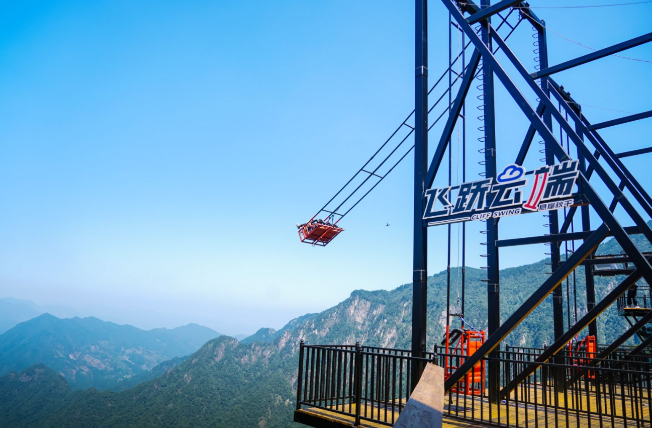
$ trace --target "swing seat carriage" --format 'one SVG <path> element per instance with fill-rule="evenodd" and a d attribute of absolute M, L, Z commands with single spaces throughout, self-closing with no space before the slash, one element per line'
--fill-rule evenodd
<path fill-rule="evenodd" d="M 340 233 L 345 229 L 336 226 L 336 225 L 323 222 L 312 221 L 300 226 L 298 231 L 301 242 L 319 246 L 325 246 L 329 243 Z"/>

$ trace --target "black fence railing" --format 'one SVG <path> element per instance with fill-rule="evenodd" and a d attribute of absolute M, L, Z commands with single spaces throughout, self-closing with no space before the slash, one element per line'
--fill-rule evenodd
<path fill-rule="evenodd" d="M 306 407 L 320 408 L 355 419 L 356 426 L 363 420 L 372 421 L 391 426 L 395 423 L 407 400 L 410 396 L 411 388 L 411 372 L 431 360 L 412 357 L 410 351 L 375 347 L 363 347 L 358 345 L 320 346 L 301 344 L 297 392 L 297 410 Z M 434 358 L 434 354 L 428 353 L 429 358 Z"/>
<path fill-rule="evenodd" d="M 619 312 L 624 311 L 628 309 L 652 309 L 652 304 L 650 295 L 649 290 L 639 290 L 635 293 L 626 293 L 621 296 L 617 299 L 617 309 Z"/>
<path fill-rule="evenodd" d="M 630 357 L 619 356 L 597 361 L 594 353 L 563 351 L 544 364 L 534 361 L 541 352 L 538 348 L 511 348 L 506 351 L 500 351 L 498 360 L 501 368 L 501 388 L 505 387 L 522 371 L 533 365 L 537 368 L 497 403 L 490 403 L 484 388 L 474 389 L 472 393 L 461 387 L 453 388 L 445 397 L 445 416 L 493 426 L 512 427 L 652 427 L 652 358 L 649 354 Z M 448 359 L 448 364 L 459 367 L 463 361 L 464 356 L 439 353 L 428 353 L 426 358 L 412 358 L 410 351 L 358 346 L 314 346 L 301 343 L 297 390 L 297 410 L 329 412 L 344 417 L 358 425 L 366 420 L 391 427 L 395 423 L 411 395 L 410 374 L 420 365 L 431 361 L 443 367 Z"/>
<path fill-rule="evenodd" d="M 452 392 L 447 397 L 447 414 L 454 417 L 499 426 L 519 427 L 523 426 L 546 427 L 580 427 L 651 426 L 650 412 L 651 398 L 652 365 L 646 357 L 625 360 L 611 359 L 596 361 L 594 353 L 580 352 L 562 352 L 554 357 L 553 362 L 535 363 L 538 353 L 505 351 L 498 353 L 501 370 L 501 386 L 505 388 L 520 373 L 533 364 L 538 368 L 508 393 L 500 403 L 490 405 L 485 394 L 480 398 Z M 460 356 L 448 356 L 453 360 Z"/>

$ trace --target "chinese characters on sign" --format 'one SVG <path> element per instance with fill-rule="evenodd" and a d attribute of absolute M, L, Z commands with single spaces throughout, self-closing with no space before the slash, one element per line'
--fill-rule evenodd
<path fill-rule="evenodd" d="M 526 174 L 523 167 L 516 165 L 509 165 L 496 177 L 444 188 L 433 188 L 426 191 L 427 202 L 423 218 L 429 225 L 433 225 L 474 220 L 480 220 L 520 214 L 525 211 L 543 211 L 560 209 L 573 204 L 573 189 L 579 173 L 577 160 L 569 160 L 556 165 L 544 166 Z M 530 174 L 534 175 L 532 186 L 528 186 L 530 179 L 525 176 Z"/>

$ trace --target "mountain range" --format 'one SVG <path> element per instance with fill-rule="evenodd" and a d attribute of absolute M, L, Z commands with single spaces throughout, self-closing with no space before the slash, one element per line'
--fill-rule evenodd
<path fill-rule="evenodd" d="M 69 384 L 76 389 L 83 389 L 92 387 L 100 389 L 120 389 L 120 382 L 149 372 L 157 365 L 167 360 L 188 355 L 196 351 L 209 340 L 217 337 L 221 334 L 209 328 L 194 324 L 172 329 L 160 328 L 146 331 L 127 325 L 121 325 L 100 320 L 94 317 L 61 319 L 49 314 L 44 314 L 21 323 L 0 335 L 0 375 L 20 371 L 32 365 L 41 363 L 61 373 Z"/>
<path fill-rule="evenodd" d="M 149 377 L 140 379 L 138 384 L 120 392 L 90 390 L 74 391 L 59 373 L 41 364 L 0 378 L 0 426 L 33 427 L 115 427 L 179 426 L 206 427 L 254 427 L 267 428 L 291 426 L 297 372 L 299 343 L 302 339 L 309 344 L 336 344 L 360 342 L 365 345 L 409 349 L 412 292 L 410 283 L 389 291 L 355 291 L 343 302 L 327 310 L 295 319 L 279 330 L 263 329 L 241 342 L 224 336 L 209 341 L 193 355 L 161 364 L 151 371 Z M 505 320 L 548 276 L 549 259 L 501 271 L 501 315 Z M 506 339 L 506 345 L 541 346 L 552 341 L 552 306 L 548 298 Z M 428 347 L 440 341 L 445 327 L 447 274 L 445 270 L 428 278 Z M 485 276 L 484 270 L 466 267 L 465 320 L 476 328 L 486 329 L 486 285 L 481 281 Z M 598 318 L 599 342 L 605 344 L 629 328 L 614 308 L 610 308 Z M 454 313 L 459 310 L 458 294 L 462 271 L 453 268 L 451 274 L 451 301 Z M 604 296 L 621 278 L 597 278 L 596 283 L 598 298 Z M 572 292 L 567 294 L 563 283 L 566 316 L 574 317 L 575 305 Z M 578 288 L 577 299 L 578 316 L 586 313 L 585 293 Z M 601 253 L 618 254 L 619 247 L 611 239 L 600 247 Z M 583 268 L 576 271 L 576 284 L 583 284 Z"/>

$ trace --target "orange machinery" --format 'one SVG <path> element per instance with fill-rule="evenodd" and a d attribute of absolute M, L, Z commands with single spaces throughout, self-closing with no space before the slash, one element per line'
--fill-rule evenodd
<path fill-rule="evenodd" d="M 478 331 L 462 329 L 454 329 L 450 332 L 448 326 L 445 341 L 446 348 L 445 369 L 445 379 L 448 379 L 456 369 L 464 363 L 465 359 L 475 353 L 480 346 L 485 342 L 485 335 L 483 331 Z M 485 389 L 485 361 L 481 360 L 473 368 L 451 391 L 469 395 L 480 395 L 484 393 Z"/>
<path fill-rule="evenodd" d="M 573 365 L 578 366 L 587 366 L 593 358 L 597 357 L 597 351 L 596 338 L 592 335 L 588 335 L 578 343 L 574 351 L 572 345 L 573 344 L 569 343 L 570 357 L 575 353 L 577 357 L 573 359 Z M 591 370 L 588 374 L 588 378 L 595 379 L 595 372 Z"/>

